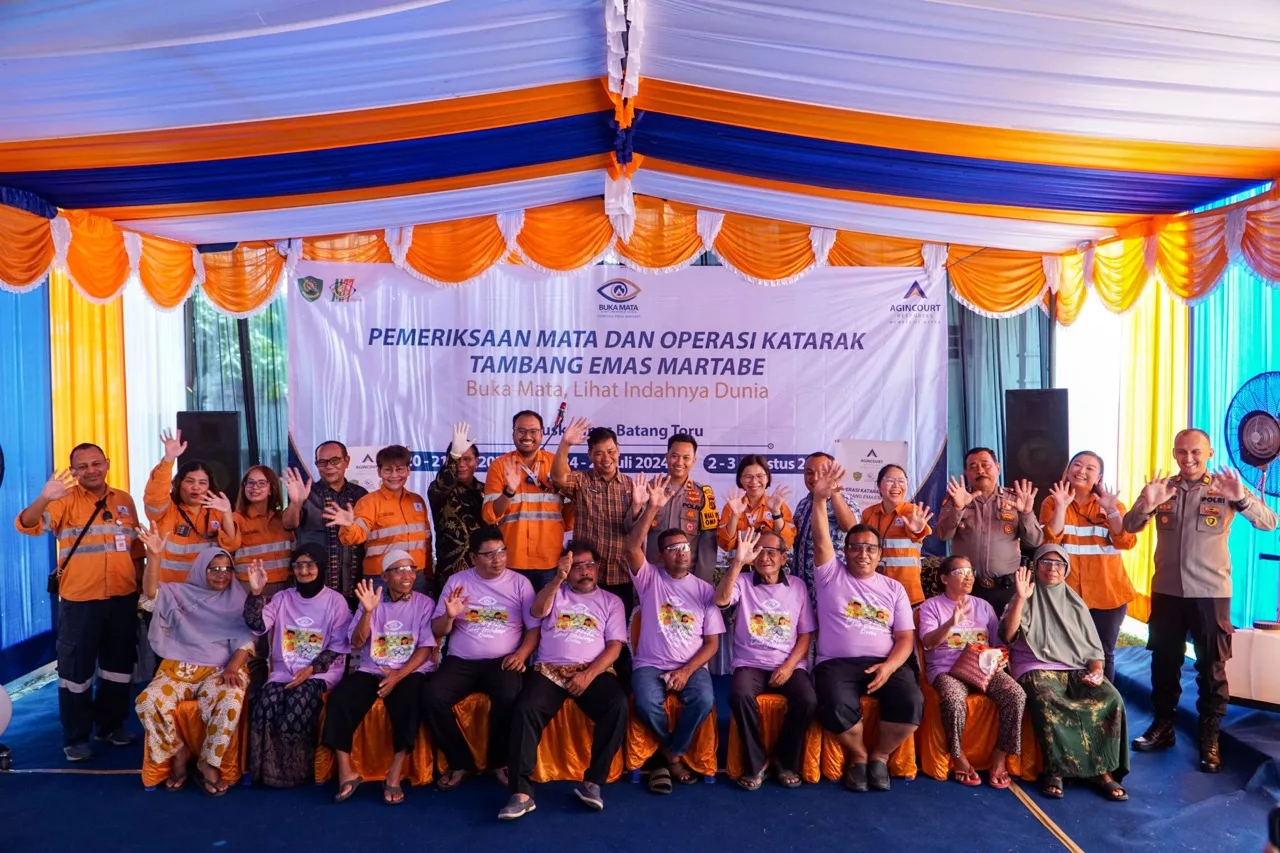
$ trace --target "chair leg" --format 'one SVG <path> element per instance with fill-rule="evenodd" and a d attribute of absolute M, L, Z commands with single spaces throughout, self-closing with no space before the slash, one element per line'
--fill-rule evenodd
<path fill-rule="evenodd" d="M 641 775 L 642 771 L 639 769 L 635 769 L 630 772 L 630 780 L 632 784 L 639 784 L 641 781 Z"/>

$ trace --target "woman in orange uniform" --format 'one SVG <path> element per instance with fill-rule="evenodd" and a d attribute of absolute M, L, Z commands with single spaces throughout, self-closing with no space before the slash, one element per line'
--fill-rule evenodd
<path fill-rule="evenodd" d="M 165 455 L 150 474 L 143 496 L 145 513 L 165 542 L 159 565 L 160 583 L 185 582 L 197 555 L 204 550 L 217 547 L 232 553 L 241 544 L 229 499 L 218 491 L 212 474 L 204 463 L 194 460 L 183 463 L 174 476 L 174 461 L 186 451 L 187 444 L 181 440 L 181 430 L 172 434 L 166 429 L 161 436 Z"/>
<path fill-rule="evenodd" d="M 864 509 L 861 523 L 873 527 L 878 531 L 882 541 L 881 560 L 877 570 L 900 582 L 906 589 L 911 606 L 916 608 L 925 598 L 920 577 L 921 543 L 932 531 L 928 523 L 934 513 L 923 504 L 914 504 L 907 501 L 909 482 L 905 471 L 899 466 L 891 464 L 883 467 L 878 473 L 877 484 L 882 500 Z"/>
<path fill-rule="evenodd" d="M 294 535 L 284 528 L 282 512 L 283 499 L 280 481 L 275 472 L 265 466 L 255 465 L 244 474 L 236 500 L 234 516 L 241 543 L 234 553 L 235 574 L 245 588 L 249 589 L 249 569 L 255 560 L 260 560 L 266 572 L 267 582 L 263 592 L 265 600 L 269 602 L 274 593 L 288 586 L 290 578 L 290 556 L 294 547 Z"/>
<path fill-rule="evenodd" d="M 730 551 L 736 549 L 739 532 L 750 530 L 775 533 L 782 539 L 786 549 L 792 549 L 795 540 L 796 530 L 791 509 L 785 502 L 790 490 L 781 486 L 771 494 L 766 493 L 772 479 L 767 460 L 761 455 L 754 454 L 742 457 L 737 467 L 736 483 L 744 492 L 730 491 L 717 533 L 718 544 L 721 550 Z"/>
<path fill-rule="evenodd" d="M 1046 543 L 1061 544 L 1070 556 L 1071 570 L 1065 581 L 1085 601 L 1104 649 L 1104 674 L 1110 682 L 1114 676 L 1114 651 L 1120 629 L 1135 591 L 1125 570 L 1120 552 L 1136 546 L 1136 535 L 1123 531 L 1122 520 L 1127 508 L 1101 484 L 1104 468 L 1101 456 L 1091 451 L 1081 451 L 1070 459 L 1061 482 L 1053 487 L 1041 506 L 1040 517 Z"/>

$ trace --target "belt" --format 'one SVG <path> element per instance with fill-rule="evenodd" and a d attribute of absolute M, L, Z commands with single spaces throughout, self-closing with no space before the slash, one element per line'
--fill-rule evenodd
<path fill-rule="evenodd" d="M 987 589 L 996 588 L 1007 588 L 1013 584 L 1014 578 L 1014 574 L 1005 574 L 1007 575 L 978 577 L 976 580 L 977 584 L 982 587 Z"/>

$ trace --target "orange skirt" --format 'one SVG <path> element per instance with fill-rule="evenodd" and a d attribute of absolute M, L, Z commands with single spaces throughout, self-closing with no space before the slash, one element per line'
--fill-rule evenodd
<path fill-rule="evenodd" d="M 246 761 L 246 751 L 248 739 L 245 735 L 248 703 L 244 705 L 246 712 L 240 715 L 240 722 L 233 733 L 220 767 L 220 777 L 224 785 L 233 786 L 240 781 Z M 198 755 L 206 733 L 206 726 L 200 714 L 199 707 L 195 699 L 179 702 L 176 711 L 176 722 L 179 735 L 193 755 Z M 153 761 L 144 744 L 141 776 L 143 785 L 149 789 L 166 781 L 170 775 L 170 763 L 158 764 Z"/>
<path fill-rule="evenodd" d="M 842 777 L 845 764 L 844 749 L 834 734 L 823 729 L 820 746 L 816 755 L 807 738 L 802 776 L 807 780 L 812 774 L 811 763 L 820 767 L 822 776 L 829 780 L 837 780 Z M 909 737 L 890 755 L 888 766 L 890 775 L 913 780 L 917 774 L 915 737 Z M 878 701 L 871 697 L 862 696 L 860 703 L 863 720 L 863 733 L 864 743 L 873 743 L 878 735 L 879 715 Z"/>
<path fill-rule="evenodd" d="M 705 776 L 714 775 L 717 771 L 717 756 L 718 738 L 714 708 L 696 730 L 688 753 L 684 757 L 685 765 L 695 773 Z M 629 770 L 639 770 L 657 751 L 659 743 L 653 731 L 636 716 L 632 702 L 625 741 L 626 765 Z M 675 694 L 668 694 L 665 700 L 665 708 L 670 726 L 674 725 L 683 708 Z"/>

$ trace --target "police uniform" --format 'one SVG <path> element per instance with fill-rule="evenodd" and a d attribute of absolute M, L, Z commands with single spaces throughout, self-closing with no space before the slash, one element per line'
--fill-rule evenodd
<path fill-rule="evenodd" d="M 1023 545 L 1033 549 L 1042 544 L 1044 538 L 1042 529 L 1032 512 L 1020 513 L 1015 509 L 1013 489 L 995 489 L 989 496 L 973 492 L 971 502 L 959 512 L 949 497 L 944 500 L 939 514 L 937 536 L 944 541 L 951 541 L 951 554 L 968 558 L 975 571 L 974 595 L 988 602 L 1000 617 L 1015 592 L 1015 574 L 1021 563 Z"/>
<path fill-rule="evenodd" d="M 1216 723 L 1225 713 L 1229 696 L 1225 665 L 1231 656 L 1230 602 L 1232 593 L 1229 534 L 1232 521 L 1238 512 L 1260 530 L 1275 530 L 1278 516 L 1258 498 L 1248 494 L 1238 503 L 1210 493 L 1211 478 L 1207 475 L 1190 483 L 1179 476 L 1168 481 L 1175 494 L 1167 501 L 1152 508 L 1140 496 L 1124 518 L 1124 530 L 1137 533 L 1154 518 L 1157 534 L 1147 647 L 1152 653 L 1152 699 L 1156 724 L 1171 722 L 1181 694 L 1180 672 L 1185 655 L 1185 640 L 1189 632 L 1195 647 L 1199 694 L 1197 707 L 1203 725 L 1211 725 L 1216 743 Z"/>
<path fill-rule="evenodd" d="M 671 528 L 681 529 L 688 537 L 692 551 L 691 573 L 709 583 L 713 582 L 717 557 L 717 532 L 719 520 L 714 494 L 710 487 L 689 479 L 656 515 L 646 541 L 646 560 L 655 565 L 662 565 L 658 545 L 658 537 L 661 532 Z"/>

